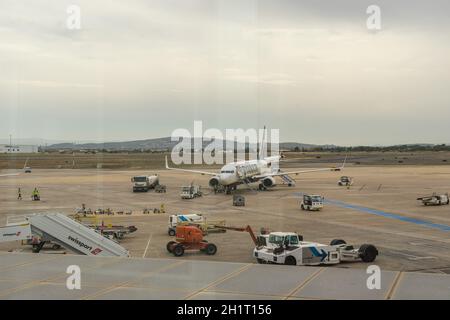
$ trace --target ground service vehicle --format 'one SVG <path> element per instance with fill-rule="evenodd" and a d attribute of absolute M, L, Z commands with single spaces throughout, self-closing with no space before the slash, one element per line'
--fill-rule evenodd
<path fill-rule="evenodd" d="M 188 214 L 184 215 L 180 214 L 175 214 L 177 215 L 173 215 L 169 216 L 168 230 L 168 234 L 171 236 L 175 236 L 177 224 L 182 223 L 195 223 L 199 224 L 205 222 L 205 219 L 203 215 L 199 214 Z"/>
<path fill-rule="evenodd" d="M 353 181 L 351 177 L 345 176 L 341 176 L 340 180 L 338 181 L 338 185 L 341 186 L 351 186 L 353 183 Z"/>
<path fill-rule="evenodd" d="M 183 255 L 185 250 L 195 250 L 204 252 L 208 255 L 213 255 L 217 252 L 217 248 L 214 244 L 210 243 L 203 239 L 203 231 L 199 227 L 192 225 L 185 225 L 181 226 L 177 226 L 176 231 L 176 241 L 170 241 L 167 245 L 167 250 L 177 256 Z M 248 225 L 245 227 L 235 227 L 220 225 L 216 225 L 212 227 L 225 231 L 230 230 L 249 233 L 253 242 L 254 242 L 255 246 L 259 245 L 259 238 L 255 236 L 255 235 L 251 227 Z"/>
<path fill-rule="evenodd" d="M 131 181 L 133 184 L 133 192 L 144 191 L 142 192 L 147 192 L 151 189 L 156 187 L 155 186 L 159 184 L 159 179 L 158 175 L 152 175 L 150 176 L 136 176 L 131 179 Z"/>
<path fill-rule="evenodd" d="M 448 193 L 442 195 L 438 195 L 435 193 L 432 194 L 434 195 L 417 198 L 417 200 L 422 201 L 422 202 L 425 206 L 432 205 L 449 205 L 450 201 Z"/>
<path fill-rule="evenodd" d="M 159 184 L 155 186 L 155 192 L 158 193 L 166 193 L 167 187 L 166 189 L 166 185 L 163 185 Z"/>
<path fill-rule="evenodd" d="M 315 211 L 321 210 L 323 207 L 323 197 L 319 195 L 303 195 L 303 199 L 300 206 L 302 210 Z"/>
<path fill-rule="evenodd" d="M 210 243 L 203 239 L 203 233 L 201 229 L 196 226 L 188 225 L 176 226 L 176 237 L 175 241 L 171 241 L 167 243 L 166 247 L 168 251 L 177 257 L 181 256 L 187 251 L 198 251 L 206 253 L 208 255 L 213 255 L 217 252 L 217 248 L 214 244 Z"/>
<path fill-rule="evenodd" d="M 267 235 L 261 235 L 258 237 L 260 245 L 255 248 L 253 254 L 259 263 L 285 264 L 288 265 L 308 265 L 337 264 L 346 261 L 354 261 L 373 262 L 378 254 L 376 247 L 370 244 L 364 244 L 357 248 L 346 244 L 345 240 L 335 239 L 328 245 L 312 242 L 307 242 L 303 241 L 302 237 L 295 233 L 285 232 L 273 232 Z"/>
<path fill-rule="evenodd" d="M 184 186 L 181 188 L 181 192 L 180 195 L 182 199 L 192 199 L 196 197 L 200 197 L 202 194 L 200 190 L 200 186 L 196 185 L 191 185 L 189 186 Z"/>

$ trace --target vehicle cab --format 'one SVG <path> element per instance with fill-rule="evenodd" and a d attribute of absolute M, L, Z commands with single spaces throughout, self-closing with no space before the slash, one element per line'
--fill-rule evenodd
<path fill-rule="evenodd" d="M 131 178 L 131 182 L 133 183 L 133 192 L 142 191 L 148 191 L 149 187 L 149 180 L 147 176 L 133 176 L 135 177 Z"/>

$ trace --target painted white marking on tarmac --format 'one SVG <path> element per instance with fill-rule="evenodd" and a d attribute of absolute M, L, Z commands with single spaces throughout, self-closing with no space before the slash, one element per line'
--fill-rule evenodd
<path fill-rule="evenodd" d="M 152 234 L 150 234 L 145 250 L 143 255 L 142 258 L 145 258 L 147 251 L 149 247 L 149 243 L 150 244 L 152 238 Z"/>
<path fill-rule="evenodd" d="M 404 253 L 400 252 L 398 252 L 390 251 L 396 254 L 405 256 L 409 260 L 415 261 L 420 260 L 432 259 L 436 259 L 436 257 L 428 256 L 418 256 Z"/>

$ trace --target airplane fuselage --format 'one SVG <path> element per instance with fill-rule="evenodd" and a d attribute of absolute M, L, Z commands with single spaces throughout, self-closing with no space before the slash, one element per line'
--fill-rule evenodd
<path fill-rule="evenodd" d="M 210 180 L 210 185 L 213 186 L 219 184 L 225 186 L 234 186 L 239 184 L 257 181 L 256 177 L 272 173 L 277 170 L 280 157 L 278 156 L 274 156 L 272 157 L 268 157 L 261 160 L 251 160 L 232 162 L 227 164 L 222 167 L 219 174 Z"/>

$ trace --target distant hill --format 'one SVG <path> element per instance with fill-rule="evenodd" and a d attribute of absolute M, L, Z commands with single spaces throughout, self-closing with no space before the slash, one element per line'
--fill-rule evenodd
<path fill-rule="evenodd" d="M 94 151 L 104 150 L 116 152 L 121 151 L 162 151 L 173 150 L 179 142 L 171 140 L 170 136 L 161 138 L 118 142 L 90 143 L 82 143 L 78 144 L 70 143 L 57 143 L 41 148 L 44 150 L 53 151 L 62 150 L 66 151 L 73 150 L 77 151 L 82 150 L 96 150 Z M 435 151 L 450 150 L 450 145 L 446 144 L 428 144 L 424 143 L 418 144 L 411 144 L 387 146 L 361 146 L 343 147 L 330 144 L 322 145 L 310 144 L 294 142 L 282 142 L 279 146 L 279 150 L 306 151 L 396 151 L 417 151 L 426 150 Z M 240 143 L 237 146 L 237 150 L 245 150 L 247 146 L 252 151 L 257 150 L 256 144 L 247 145 Z M 226 141 L 218 140 L 215 142 L 216 150 L 223 150 L 225 146 Z M 204 148 L 212 142 L 207 141 L 199 144 Z M 195 138 L 191 138 L 191 146 L 194 146 Z"/>
<path fill-rule="evenodd" d="M 151 139 L 117 142 L 93 143 L 84 143 L 80 144 L 66 143 L 59 143 L 48 146 L 44 149 L 49 150 L 97 150 L 120 151 L 126 151 L 141 150 L 146 151 L 151 150 L 156 151 L 171 150 L 180 142 L 176 141 L 171 141 L 171 137 L 164 137 L 162 138 Z M 306 150 L 321 147 L 325 149 L 331 149 L 336 146 L 330 145 L 319 145 L 290 142 L 280 143 L 279 150 L 293 150 L 297 148 L 300 150 Z M 218 140 L 214 143 L 218 146 L 218 150 L 223 149 L 225 141 Z M 245 144 L 238 143 L 237 148 L 238 150 L 245 149 Z M 256 145 L 252 144 L 248 147 L 256 150 Z M 205 147 L 212 142 L 203 142 L 203 147 Z M 191 145 L 194 145 L 194 138 L 192 138 Z"/>

